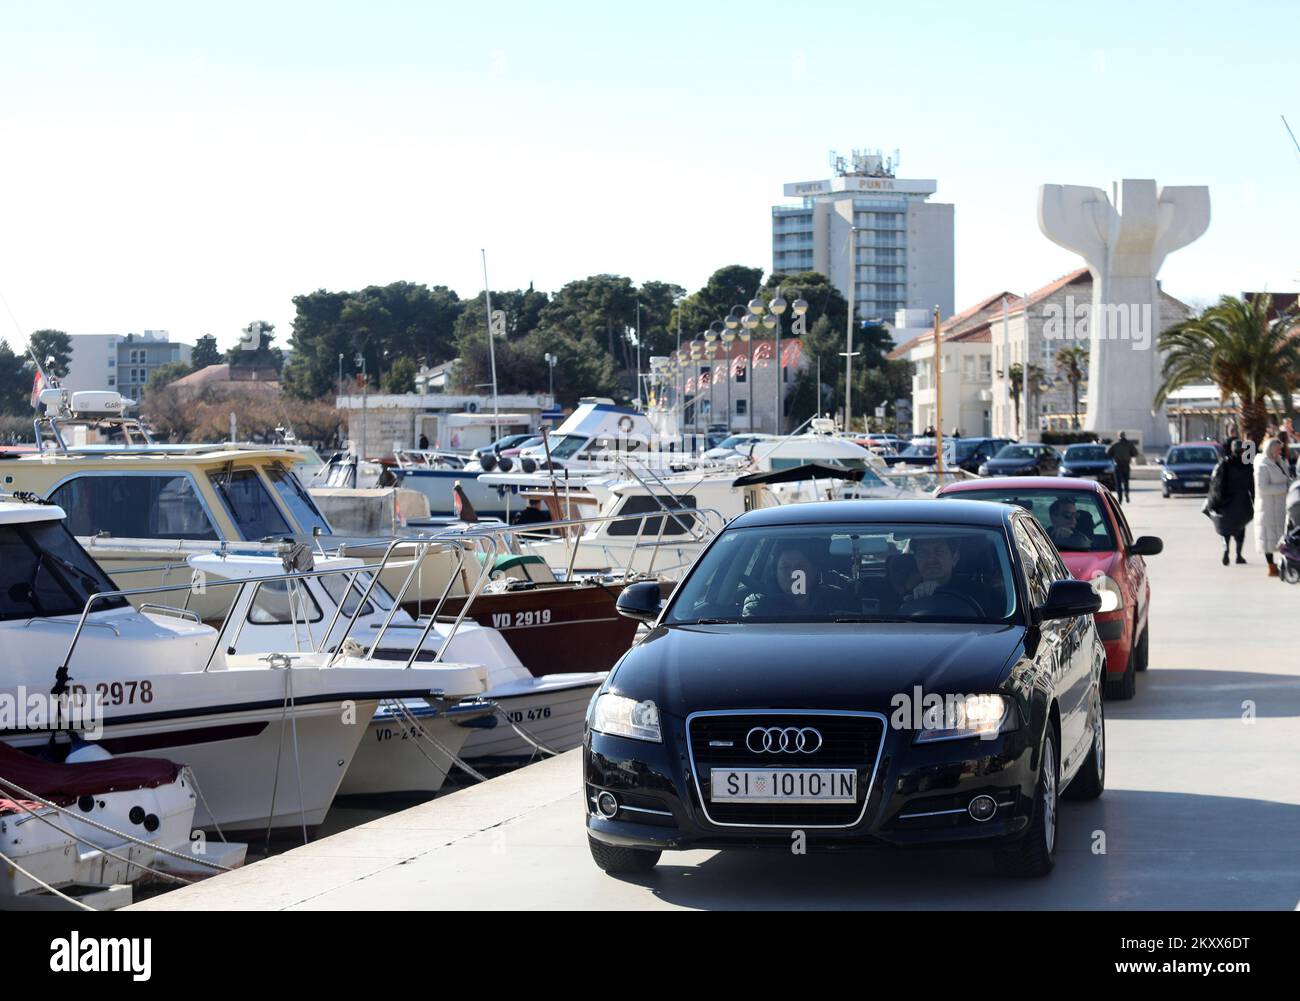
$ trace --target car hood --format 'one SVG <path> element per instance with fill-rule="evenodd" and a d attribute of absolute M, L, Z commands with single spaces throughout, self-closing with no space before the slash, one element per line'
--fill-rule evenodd
<path fill-rule="evenodd" d="M 610 690 L 639 699 L 653 699 L 662 712 L 680 717 L 698 710 L 733 708 L 858 708 L 888 711 L 894 694 L 911 692 L 916 685 L 939 694 L 985 692 L 996 688 L 1023 640 L 1024 626 L 965 624 L 784 624 L 735 624 L 658 627 L 625 657 L 609 680 Z"/>
<path fill-rule="evenodd" d="M 1085 471 L 1106 470 L 1113 468 L 1114 462 L 1108 460 L 1064 460 L 1061 468 L 1079 471 Z"/>
<path fill-rule="evenodd" d="M 1035 465 L 1037 461 L 1036 459 L 1017 458 L 1008 458 L 1004 459 L 989 459 L 986 464 L 990 470 L 1012 470 L 1031 467 Z"/>
<path fill-rule="evenodd" d="M 1210 464 L 1192 463 L 1177 463 L 1175 464 L 1167 464 L 1163 467 L 1169 471 L 1181 476 L 1203 476 L 1208 477 L 1213 471 L 1215 466 Z"/>
<path fill-rule="evenodd" d="M 1061 556 L 1072 576 L 1080 580 L 1090 580 L 1099 575 L 1113 576 L 1119 555 L 1116 551 L 1097 552 L 1062 552 Z"/>

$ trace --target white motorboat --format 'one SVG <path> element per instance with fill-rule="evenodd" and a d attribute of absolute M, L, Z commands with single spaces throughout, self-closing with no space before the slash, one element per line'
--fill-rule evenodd
<path fill-rule="evenodd" d="M 189 768 L 165 760 L 149 758 L 115 758 L 93 745 L 59 745 L 41 750 L 65 755 L 62 760 L 50 760 L 0 743 L 0 851 L 5 863 L 0 869 L 0 909 L 55 907 L 69 898 L 90 906 L 120 906 L 131 901 L 130 885 L 149 875 L 149 871 L 207 875 L 242 864 L 247 846 L 235 843 L 215 844 L 198 854 L 191 839 L 196 802 L 193 780 Z"/>
<path fill-rule="evenodd" d="M 231 831 L 320 824 L 379 704 L 386 700 L 440 700 L 481 692 L 484 678 L 476 666 L 445 664 L 435 683 L 429 673 L 360 657 L 286 653 L 231 655 L 217 647 L 218 632 L 175 609 L 149 605 L 134 610 L 62 524 L 63 511 L 55 505 L 11 499 L 0 500 L 0 644 L 7 656 L 0 678 L 0 738 L 23 751 L 47 743 L 52 733 L 79 732 L 111 753 L 161 758 L 190 765 L 199 795 L 196 824 Z"/>
<path fill-rule="evenodd" d="M 489 728 L 484 719 L 468 717 L 466 708 L 444 704 L 422 717 L 429 732 L 443 748 L 434 758 L 444 762 L 447 750 L 472 760 L 528 758 L 542 748 L 558 752 L 578 746 L 587 703 L 607 672 L 550 673 L 536 678 L 522 663 L 500 632 L 468 618 L 415 619 L 400 608 L 359 558 L 316 557 L 311 568 L 292 579 L 251 584 L 235 600 L 223 642 L 240 655 L 278 650 L 334 651 L 342 644 L 354 644 L 376 663 L 406 662 L 433 675 L 448 665 L 472 664 L 481 667 L 484 681 L 476 697 L 497 705 L 496 725 Z M 424 756 L 416 721 L 388 705 L 372 720 L 340 792 L 349 795 L 383 792 L 437 791 L 447 771 Z M 216 553 L 190 558 L 189 565 L 207 579 L 250 580 L 275 574 L 283 567 L 280 557 Z"/>

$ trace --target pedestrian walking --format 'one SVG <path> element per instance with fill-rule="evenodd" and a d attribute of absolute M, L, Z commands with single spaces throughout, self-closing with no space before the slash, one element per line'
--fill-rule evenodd
<path fill-rule="evenodd" d="M 1230 560 L 1230 542 L 1236 541 L 1236 564 L 1246 564 L 1242 551 L 1246 527 L 1254 516 L 1254 472 L 1252 466 L 1243 460 L 1244 448 L 1241 440 L 1234 440 L 1230 451 L 1218 463 L 1212 475 L 1205 510 L 1214 523 L 1216 531 L 1223 539 L 1222 565 L 1227 566 Z"/>
<path fill-rule="evenodd" d="M 1286 499 L 1290 478 L 1282 454 L 1282 443 L 1276 438 L 1267 438 L 1254 460 L 1254 513 L 1256 546 L 1265 556 L 1268 577 L 1280 576 L 1274 558 L 1274 553 L 1284 534 L 1286 514 Z"/>
<path fill-rule="evenodd" d="M 1116 495 L 1123 502 L 1131 502 L 1130 483 L 1131 463 L 1139 454 L 1137 447 L 1126 438 L 1126 432 L 1120 431 L 1117 440 L 1108 447 L 1107 454 L 1116 464 Z"/>

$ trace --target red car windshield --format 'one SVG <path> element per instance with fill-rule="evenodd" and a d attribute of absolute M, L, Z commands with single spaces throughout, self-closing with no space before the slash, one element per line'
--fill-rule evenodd
<path fill-rule="evenodd" d="M 1040 489 L 1023 489 L 1008 487 L 953 491 L 940 496 L 968 500 L 982 500 L 1019 505 L 1032 513 L 1061 552 L 1114 552 L 1117 548 L 1109 520 L 1102 508 L 1100 498 L 1091 491 Z"/>

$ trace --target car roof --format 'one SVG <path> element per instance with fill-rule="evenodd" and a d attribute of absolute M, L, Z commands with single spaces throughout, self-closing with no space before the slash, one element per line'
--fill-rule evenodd
<path fill-rule="evenodd" d="M 804 524 L 829 524 L 926 523 L 952 525 L 999 526 L 1020 508 L 1014 506 L 982 501 L 938 502 L 934 499 L 889 501 L 881 500 L 851 501 L 846 500 L 794 504 L 755 510 L 743 514 L 731 522 L 728 528 L 757 527 Z"/>
<path fill-rule="evenodd" d="M 988 489 L 1019 489 L 1023 490 L 1046 489 L 1099 493 L 1106 488 L 1096 481 L 1062 477 L 1041 477 L 1008 476 L 1004 477 L 989 477 L 946 484 L 939 491 L 944 496 L 961 492 Z"/>

